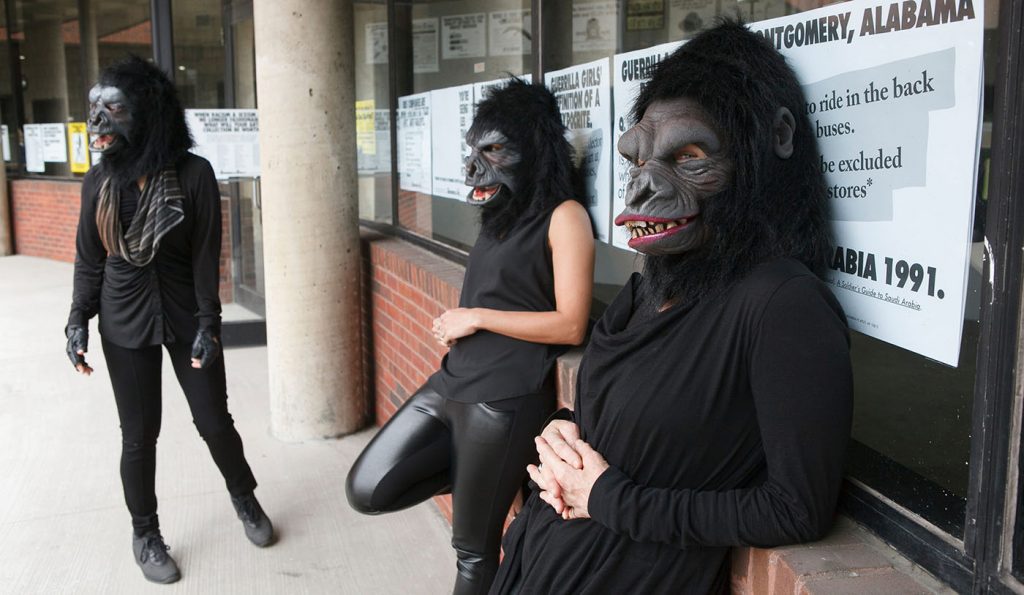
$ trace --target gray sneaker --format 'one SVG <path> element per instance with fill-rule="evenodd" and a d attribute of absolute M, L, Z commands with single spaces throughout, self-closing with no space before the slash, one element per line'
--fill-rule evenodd
<path fill-rule="evenodd" d="M 174 583 L 180 579 L 180 573 L 176 563 L 166 552 L 170 549 L 165 544 L 159 531 L 151 531 L 140 537 L 133 534 L 133 549 L 135 560 L 142 570 L 145 578 L 152 582 L 163 584 Z"/>
<path fill-rule="evenodd" d="M 230 498 L 238 517 L 242 521 L 246 537 L 255 545 L 261 547 L 268 546 L 274 542 L 274 531 L 271 522 L 253 494 L 249 493 L 243 496 Z"/>

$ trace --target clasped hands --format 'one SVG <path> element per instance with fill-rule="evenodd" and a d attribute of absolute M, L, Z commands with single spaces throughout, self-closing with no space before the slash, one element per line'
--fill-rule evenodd
<path fill-rule="evenodd" d="M 565 520 L 589 518 L 588 502 L 592 488 L 597 479 L 609 466 L 605 459 L 588 444 L 580 439 L 578 428 L 575 423 L 563 420 L 553 420 L 535 440 L 540 460 L 540 466 L 530 464 L 527 468 L 530 477 L 541 490 L 539 497 L 548 504 Z"/>

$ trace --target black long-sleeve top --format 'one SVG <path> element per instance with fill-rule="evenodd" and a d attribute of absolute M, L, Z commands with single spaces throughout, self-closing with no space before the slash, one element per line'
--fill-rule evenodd
<path fill-rule="evenodd" d="M 789 259 L 764 264 L 724 293 L 690 308 L 674 307 L 643 321 L 629 323 L 639 276 L 635 275 L 599 321 L 581 364 L 574 416 L 582 435 L 611 465 L 595 482 L 587 505 L 592 519 L 564 521 L 533 494 L 510 528 L 504 544 L 505 559 L 491 593 L 716 593 L 728 591 L 728 547 L 747 545 L 769 547 L 820 538 L 832 523 L 852 416 L 852 379 L 845 316 L 827 288 L 801 264 Z"/>
<path fill-rule="evenodd" d="M 101 183 L 98 167 L 90 170 L 83 180 L 80 216 L 77 233 L 73 297 L 68 324 L 85 326 L 93 315 L 99 314 L 99 332 L 109 341 L 122 347 L 133 348 L 182 341 L 191 342 L 199 328 L 209 328 L 219 335 L 221 305 L 219 297 L 219 264 L 222 232 L 220 194 L 212 167 L 206 159 L 189 153 L 176 164 L 180 186 L 185 196 L 184 207 L 185 219 L 164 236 L 154 259 L 145 267 L 136 267 L 118 256 L 108 256 L 100 240 L 96 220 L 96 206 Z M 122 190 L 121 223 L 125 229 L 130 222 L 141 192 L 134 183 Z"/>

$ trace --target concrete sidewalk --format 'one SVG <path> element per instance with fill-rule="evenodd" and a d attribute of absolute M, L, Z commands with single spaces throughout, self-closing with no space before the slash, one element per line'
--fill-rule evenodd
<path fill-rule="evenodd" d="M 230 407 L 260 486 L 256 493 L 278 529 L 279 543 L 262 551 L 248 544 L 236 519 L 222 480 L 192 423 L 185 400 L 165 360 L 163 426 L 159 443 L 157 481 L 162 532 L 182 570 L 183 580 L 168 587 L 147 583 L 131 558 L 130 520 L 123 501 L 118 472 L 120 441 L 117 415 L 94 321 L 88 360 L 97 372 L 88 378 L 75 374 L 66 358 L 62 333 L 70 303 L 72 267 L 67 264 L 19 256 L 0 258 L 0 593 L 160 593 L 245 594 L 354 593 L 450 593 L 456 566 L 448 527 L 431 502 L 391 516 L 367 517 L 351 511 L 344 498 L 345 473 L 373 431 L 333 441 L 286 445 L 270 437 L 265 347 L 226 351 Z"/>

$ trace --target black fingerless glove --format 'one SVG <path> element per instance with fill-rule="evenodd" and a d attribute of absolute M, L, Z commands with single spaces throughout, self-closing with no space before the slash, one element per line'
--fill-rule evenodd
<path fill-rule="evenodd" d="M 68 325 L 65 329 L 65 334 L 68 340 L 66 348 L 66 352 L 72 364 L 77 369 L 79 365 L 87 366 L 84 356 L 78 352 L 88 352 L 88 328 L 76 325 Z"/>
<path fill-rule="evenodd" d="M 211 329 L 200 329 L 197 334 L 193 343 L 191 356 L 200 360 L 200 368 L 205 368 L 211 363 L 217 359 L 221 352 L 222 348 L 218 338 L 212 334 Z"/>

